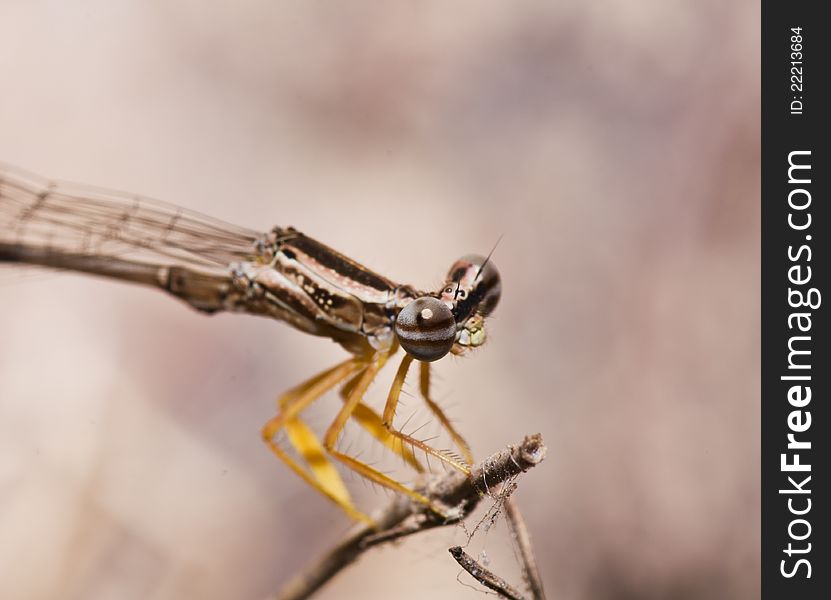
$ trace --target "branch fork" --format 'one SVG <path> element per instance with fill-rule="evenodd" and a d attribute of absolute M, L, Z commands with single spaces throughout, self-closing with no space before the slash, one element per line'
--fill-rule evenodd
<path fill-rule="evenodd" d="M 423 531 L 460 522 L 472 512 L 483 497 L 490 494 L 493 488 L 527 471 L 542 462 L 547 452 L 540 433 L 527 436 L 520 444 L 510 446 L 492 455 L 473 468 L 469 476 L 455 472 L 431 478 L 419 491 L 429 498 L 431 502 L 443 509 L 444 517 L 440 516 L 426 506 L 403 496 L 396 498 L 390 505 L 372 515 L 375 527 L 359 524 L 338 544 L 302 573 L 293 579 L 276 595 L 268 600 L 301 600 L 310 596 L 343 569 L 352 563 L 369 548 Z M 542 599 L 542 589 L 525 527 L 513 501 L 509 498 L 505 501 L 512 533 L 520 548 L 524 571 L 535 599 Z"/>

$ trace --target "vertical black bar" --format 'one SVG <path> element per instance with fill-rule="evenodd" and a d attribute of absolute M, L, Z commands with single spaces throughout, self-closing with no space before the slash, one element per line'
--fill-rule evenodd
<path fill-rule="evenodd" d="M 828 248 L 831 193 L 831 164 L 828 141 L 831 131 L 823 117 L 831 109 L 829 45 L 831 26 L 820 14 L 821 2 L 768 1 L 762 3 L 762 536 L 762 579 L 763 599 L 826 599 L 831 582 L 831 560 L 827 494 L 831 486 L 828 456 L 831 412 L 828 311 L 825 302 L 830 302 Z"/>

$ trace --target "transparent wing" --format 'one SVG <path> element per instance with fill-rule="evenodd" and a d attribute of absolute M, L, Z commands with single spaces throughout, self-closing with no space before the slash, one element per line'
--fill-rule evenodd
<path fill-rule="evenodd" d="M 33 174 L 0 163 L 0 244 L 41 248 L 56 254 L 69 254 L 126 259 L 143 263 L 176 264 L 198 267 L 226 267 L 232 262 L 250 259 L 255 252 L 255 243 L 260 236 L 258 232 L 232 225 L 199 213 L 147 198 L 76 184 L 50 181 Z"/>

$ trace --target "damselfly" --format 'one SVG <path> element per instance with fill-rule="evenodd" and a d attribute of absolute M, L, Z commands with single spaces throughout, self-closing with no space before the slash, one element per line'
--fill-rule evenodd
<path fill-rule="evenodd" d="M 470 254 L 453 263 L 441 289 L 431 293 L 395 283 L 291 227 L 276 227 L 263 234 L 155 200 L 74 184 L 50 182 L 29 173 L 0 165 L 0 261 L 82 272 L 157 287 L 205 313 L 229 311 L 277 318 L 304 332 L 333 339 L 353 356 L 304 382 L 278 397 L 278 414 L 264 425 L 262 435 L 270 450 L 313 487 L 340 506 L 352 518 L 369 522 L 369 518 L 356 507 L 333 461 L 374 482 L 430 506 L 430 499 L 372 466 L 338 449 L 338 438 L 351 418 L 419 473 L 425 469 L 416 457 L 416 448 L 467 474 L 473 459 L 469 447 L 430 395 L 430 363 L 450 353 L 459 354 L 485 343 L 485 319 L 499 302 L 501 287 L 499 274 L 490 258 Z M 429 410 L 453 440 L 461 455 L 441 450 L 396 428 L 394 422 L 401 389 L 414 359 L 420 366 L 419 390 Z M 301 413 L 318 398 L 339 385 L 343 404 L 321 438 L 301 419 Z M 369 385 L 399 346 L 405 350 L 381 414 L 362 401 Z M 283 431 L 297 455 L 284 449 L 275 439 Z"/>

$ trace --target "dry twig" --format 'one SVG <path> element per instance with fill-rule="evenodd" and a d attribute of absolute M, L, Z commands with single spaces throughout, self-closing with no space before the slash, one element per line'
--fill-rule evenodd
<path fill-rule="evenodd" d="M 507 521 L 512 535 L 518 546 L 523 567 L 523 575 L 531 590 L 534 600 L 545 600 L 541 578 L 533 551 L 527 527 L 516 502 L 510 496 L 505 502 Z"/>
<path fill-rule="evenodd" d="M 435 504 L 442 507 L 449 518 L 443 519 L 426 507 L 403 496 L 398 497 L 387 507 L 373 517 L 376 524 L 375 528 L 360 524 L 340 543 L 304 572 L 297 576 L 269 600 L 301 600 L 309 597 L 344 568 L 356 560 L 364 551 L 376 545 L 440 526 L 456 523 L 465 518 L 492 487 L 537 465 L 544 459 L 546 448 L 539 433 L 525 438 L 521 444 L 509 447 L 493 455 L 474 468 L 469 477 L 457 472 L 433 479 L 421 491 Z M 536 572 L 536 567 L 530 568 L 527 563 L 524 567 L 526 573 Z M 522 559 L 526 561 L 525 553 L 521 552 Z"/>
<path fill-rule="evenodd" d="M 499 595 L 510 600 L 525 600 L 518 591 L 513 588 L 501 578 L 485 568 L 473 559 L 458 546 L 449 548 L 449 552 L 462 568 L 483 585 L 494 591 Z"/>

